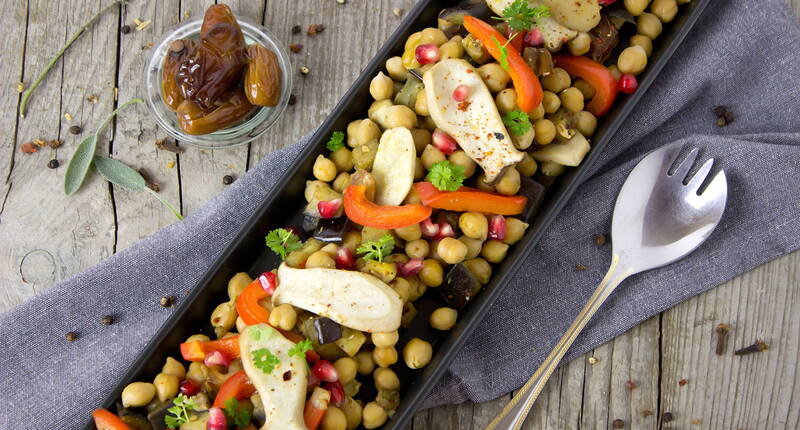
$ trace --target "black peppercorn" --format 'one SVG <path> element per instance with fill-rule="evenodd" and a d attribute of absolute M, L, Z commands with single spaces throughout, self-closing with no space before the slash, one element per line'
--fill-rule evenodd
<path fill-rule="evenodd" d="M 101 323 L 104 325 L 110 325 L 114 323 L 114 317 L 110 315 L 106 315 L 101 318 Z"/>
<path fill-rule="evenodd" d="M 283 379 L 284 381 L 288 381 L 291 380 L 292 374 L 293 373 L 289 370 L 283 374 Z"/>
<path fill-rule="evenodd" d="M 174 301 L 174 296 L 165 296 L 160 299 L 159 304 L 163 307 L 167 308 L 172 306 Z"/>
<path fill-rule="evenodd" d="M 78 334 L 75 332 L 70 331 L 65 334 L 65 337 L 67 341 L 71 342 L 75 341 L 78 337 Z"/>
<path fill-rule="evenodd" d="M 74 135 L 77 135 L 82 133 L 82 128 L 78 125 L 73 125 L 69 127 L 69 132 Z"/>
<path fill-rule="evenodd" d="M 291 33 L 293 34 L 297 34 L 301 32 L 301 26 L 299 25 L 294 25 L 291 29 Z"/>
<path fill-rule="evenodd" d="M 296 96 L 293 94 L 291 94 L 288 101 L 288 105 L 290 106 L 295 104 L 296 102 Z"/>
<path fill-rule="evenodd" d="M 664 412 L 662 415 L 662 421 L 665 422 L 671 422 L 673 419 L 674 418 L 672 413 L 670 412 Z"/>
<path fill-rule="evenodd" d="M 615 419 L 612 423 L 612 428 L 617 429 L 621 429 L 625 427 L 625 424 L 623 420 L 619 419 Z"/>
<path fill-rule="evenodd" d="M 49 169 L 55 169 L 59 167 L 60 166 L 60 162 L 56 159 L 51 159 L 51 161 L 50 159 L 47 165 Z"/>
<path fill-rule="evenodd" d="M 225 175 L 224 177 L 223 175 L 222 181 L 224 185 L 229 185 L 234 182 L 235 179 L 230 175 Z"/>
<path fill-rule="evenodd" d="M 121 31 L 123 34 L 127 34 L 130 33 L 131 29 L 132 28 L 128 25 L 124 25 L 121 27 Z"/>

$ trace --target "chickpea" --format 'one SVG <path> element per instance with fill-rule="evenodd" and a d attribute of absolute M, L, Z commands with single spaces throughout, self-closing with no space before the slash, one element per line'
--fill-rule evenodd
<path fill-rule="evenodd" d="M 586 81 L 582 79 L 578 79 L 573 83 L 573 87 L 577 88 L 581 92 L 583 96 L 586 100 L 593 98 L 596 92 L 595 88 L 590 84 Z"/>
<path fill-rule="evenodd" d="M 210 340 L 209 336 L 208 336 L 204 334 L 194 334 L 196 335 L 192 335 L 185 340 L 186 343 L 191 342 L 205 342 Z"/>
<path fill-rule="evenodd" d="M 125 387 L 121 395 L 122 403 L 124 407 L 139 407 L 147 405 L 155 397 L 156 393 L 155 387 L 152 383 L 144 382 L 133 382 Z"/>
<path fill-rule="evenodd" d="M 208 367 L 201 362 L 193 362 L 189 364 L 189 366 L 185 378 L 193 381 L 199 384 L 205 382 L 209 375 L 209 371 Z"/>
<path fill-rule="evenodd" d="M 542 85 L 545 89 L 554 93 L 558 93 L 563 90 L 569 87 L 571 83 L 570 75 L 564 69 L 555 67 L 551 73 L 542 77 L 541 80 Z"/>
<path fill-rule="evenodd" d="M 437 247 L 437 253 L 446 264 L 457 264 L 464 260 L 468 252 L 468 248 L 467 245 L 457 239 L 449 237 L 446 237 L 440 241 Z"/>
<path fill-rule="evenodd" d="M 647 64 L 647 55 L 644 49 L 640 46 L 629 46 L 622 51 L 619 56 L 617 62 L 617 66 L 622 73 L 625 74 L 637 75 L 644 71 Z"/>
<path fill-rule="evenodd" d="M 414 143 L 415 148 L 417 154 L 420 154 L 428 144 L 430 144 L 432 140 L 432 133 L 425 129 L 419 128 L 415 128 L 410 130 Z"/>
<path fill-rule="evenodd" d="M 362 424 L 367 429 L 374 429 L 383 425 L 388 418 L 385 410 L 375 402 L 369 402 L 364 406 L 362 414 Z"/>
<path fill-rule="evenodd" d="M 418 193 L 414 187 L 413 186 L 402 203 L 405 204 L 421 204 L 421 198 Z M 420 165 L 421 165 L 421 161 L 418 160 Z"/>
<path fill-rule="evenodd" d="M 401 57 L 395 56 L 388 59 L 385 65 L 390 77 L 395 80 L 400 81 L 406 81 L 408 74 L 407 70 L 403 64 Z"/>
<path fill-rule="evenodd" d="M 235 301 L 244 289 L 252 282 L 252 278 L 248 274 L 244 272 L 239 272 L 230 279 L 228 283 L 228 289 L 227 289 L 229 298 L 231 301 Z"/>
<path fill-rule="evenodd" d="M 358 364 L 358 374 L 363 375 L 368 375 L 372 373 L 375 366 L 373 359 L 372 352 L 366 350 L 362 350 L 356 354 L 355 358 Z"/>
<path fill-rule="evenodd" d="M 547 119 L 539 119 L 534 123 L 535 139 L 536 143 L 543 145 L 549 144 L 555 138 L 556 130 L 555 126 L 553 122 Z"/>
<path fill-rule="evenodd" d="M 403 350 L 403 358 L 408 368 L 415 369 L 419 369 L 427 365 L 431 361 L 433 350 L 431 344 L 424 340 L 415 337 L 406 344 Z"/>
<path fill-rule="evenodd" d="M 476 70 L 491 92 L 496 93 L 506 88 L 510 81 L 510 77 L 506 71 L 498 64 L 493 62 L 483 65 Z"/>
<path fill-rule="evenodd" d="M 475 259 L 468 260 L 464 262 L 465 267 L 476 277 L 481 284 L 487 284 L 491 278 L 492 269 L 489 263 L 485 259 L 481 258 L 473 258 Z"/>
<path fill-rule="evenodd" d="M 407 226 L 393 230 L 397 236 L 406 241 L 412 241 L 421 238 L 421 229 L 419 223 L 418 223 Z"/>
<path fill-rule="evenodd" d="M 346 147 L 342 147 L 334 151 L 330 154 L 330 158 L 339 172 L 348 172 L 353 169 L 353 163 L 352 154 L 350 150 Z"/>
<path fill-rule="evenodd" d="M 422 163 L 426 170 L 430 170 L 434 164 L 446 160 L 446 156 L 438 149 L 432 145 L 427 145 L 422 154 L 420 158 L 421 158 Z"/>
<path fill-rule="evenodd" d="M 596 117 L 590 112 L 586 111 L 580 111 L 576 116 L 576 128 L 582 135 L 587 137 L 591 136 L 595 133 L 597 126 L 598 121 Z"/>
<path fill-rule="evenodd" d="M 585 54 L 589 51 L 591 44 L 591 37 L 588 33 L 584 32 L 579 32 L 576 37 L 568 42 L 568 47 L 571 54 L 577 56 L 581 56 Z"/>
<path fill-rule="evenodd" d="M 545 113 L 544 107 L 542 103 L 541 102 L 531 114 L 530 117 L 531 120 L 536 120 L 540 119 L 544 117 L 546 112 Z"/>
<path fill-rule="evenodd" d="M 362 241 L 362 236 L 361 232 L 357 231 L 348 231 L 344 236 L 342 242 L 342 246 L 350 249 L 355 252 L 358 246 Z"/>
<path fill-rule="evenodd" d="M 649 4 L 650 0 L 624 0 L 624 5 L 628 12 L 634 16 L 638 16 L 642 14 Z"/>
<path fill-rule="evenodd" d="M 565 171 L 566 167 L 553 162 L 541 162 L 541 172 L 544 176 L 555 177 L 561 175 Z"/>
<path fill-rule="evenodd" d="M 371 337 L 373 344 L 377 347 L 390 347 L 395 345 L 399 339 L 399 335 L 396 330 L 392 332 L 380 332 L 372 333 Z"/>
<path fill-rule="evenodd" d="M 362 406 L 356 401 L 349 397 L 348 396 L 342 406 L 342 410 L 346 416 L 347 424 L 347 430 L 354 430 L 361 424 L 362 414 Z"/>
<path fill-rule="evenodd" d="M 313 200 L 319 195 L 325 194 L 329 193 L 331 189 L 328 183 L 317 180 L 311 181 L 306 181 L 306 187 L 304 191 L 304 196 L 307 202 L 311 202 Z"/>
<path fill-rule="evenodd" d="M 344 412 L 336 406 L 329 405 L 324 415 L 320 426 L 320 430 L 347 430 L 347 420 Z"/>
<path fill-rule="evenodd" d="M 354 148 L 367 143 L 375 139 L 379 139 L 381 135 L 381 131 L 378 125 L 370 119 L 364 119 L 351 122 L 347 129 L 347 145 Z"/>
<path fill-rule="evenodd" d="M 653 43 L 651 39 L 646 36 L 639 34 L 630 37 L 630 46 L 638 46 L 642 47 L 645 51 L 646 54 L 649 58 L 652 54 L 653 50 Z"/>
<path fill-rule="evenodd" d="M 336 177 L 337 171 L 336 165 L 330 160 L 325 157 L 324 155 L 320 154 L 317 158 L 313 166 L 313 173 L 315 177 L 319 180 L 327 182 L 332 181 Z"/>
<path fill-rule="evenodd" d="M 554 113 L 560 108 L 561 104 L 561 100 L 558 95 L 553 92 L 549 91 L 544 91 L 543 94 L 542 105 L 544 109 L 545 113 L 550 114 Z"/>
<path fill-rule="evenodd" d="M 447 307 L 441 307 L 437 309 L 430 315 L 429 320 L 430 325 L 435 329 L 445 331 L 450 330 L 455 325 L 457 318 L 457 312 L 455 309 Z"/>
<path fill-rule="evenodd" d="M 162 373 L 167 374 L 176 375 L 180 380 L 184 378 L 186 374 L 186 370 L 183 364 L 177 360 L 172 357 L 167 357 L 164 365 L 162 368 Z"/>
<path fill-rule="evenodd" d="M 339 378 L 339 383 L 346 384 L 355 379 L 358 368 L 358 362 L 354 359 L 350 357 L 343 357 L 336 360 L 333 364 L 337 371 Z"/>
<path fill-rule="evenodd" d="M 391 347 L 377 347 L 373 350 L 372 354 L 372 358 L 375 364 L 381 367 L 388 367 L 397 362 L 398 357 L 398 353 L 394 347 L 390 346 Z"/>
<path fill-rule="evenodd" d="M 515 89 L 511 88 L 506 88 L 499 92 L 495 98 L 496 105 L 501 114 L 505 114 L 514 110 L 518 110 L 517 101 L 517 95 Z"/>
<path fill-rule="evenodd" d="M 411 295 L 411 286 L 409 282 L 403 278 L 397 277 L 391 281 L 389 285 L 400 297 L 403 302 L 408 301 Z"/>
<path fill-rule="evenodd" d="M 371 170 L 379 145 L 379 141 L 376 139 L 355 148 L 352 152 L 353 161 L 355 169 Z M 351 183 L 354 177 L 355 176 L 351 176 Z"/>
<path fill-rule="evenodd" d="M 501 241 L 497 240 L 489 240 L 483 244 L 483 248 L 481 254 L 483 258 L 492 263 L 500 263 L 505 257 L 509 246 Z"/>
<path fill-rule="evenodd" d="M 378 124 L 382 126 L 385 129 L 400 127 L 411 129 L 415 128 L 417 123 L 417 117 L 414 111 L 404 105 L 392 105 L 379 112 L 383 115 L 378 115 Z"/>
<path fill-rule="evenodd" d="M 452 58 L 460 59 L 464 54 L 464 50 L 461 44 L 461 40 L 460 36 L 454 36 L 454 38 L 447 42 L 443 44 L 439 47 L 440 52 L 441 60 Z M 458 38 L 458 40 L 454 39 Z"/>
<path fill-rule="evenodd" d="M 429 27 L 422 30 L 421 34 L 421 38 L 419 44 L 434 44 L 438 46 L 442 45 L 448 41 L 447 37 L 441 29 Z"/>
<path fill-rule="evenodd" d="M 281 304 L 273 309 L 269 316 L 269 324 L 273 326 L 287 331 L 293 329 L 297 320 L 297 314 L 293 307 L 289 304 Z"/>
<path fill-rule="evenodd" d="M 567 111 L 574 113 L 582 111 L 584 107 L 584 97 L 582 92 L 578 89 L 574 87 L 570 87 L 561 92 L 560 95 L 561 103 Z"/>
<path fill-rule="evenodd" d="M 515 243 L 522 239 L 529 224 L 523 221 L 516 218 L 506 217 L 506 234 L 503 242 L 510 245 Z"/>
<path fill-rule="evenodd" d="M 444 264 L 444 262 L 440 256 L 438 254 L 438 247 L 440 240 L 441 239 L 432 239 L 430 242 L 430 253 L 429 258 L 435 260 L 441 264 Z"/>
<path fill-rule="evenodd" d="M 405 250 L 406 254 L 411 258 L 424 258 L 428 256 L 430 250 L 428 242 L 423 239 L 416 239 L 418 240 L 413 240 L 406 243 Z"/>
<path fill-rule="evenodd" d="M 335 268 L 335 262 L 333 258 L 325 251 L 320 250 L 311 254 L 306 261 L 305 268 L 328 268 L 330 269 Z"/>
<path fill-rule="evenodd" d="M 443 282 L 443 269 L 441 265 L 438 261 L 429 258 L 429 259 L 424 260 L 422 268 L 418 275 L 421 282 L 428 287 L 438 287 Z"/>
<path fill-rule="evenodd" d="M 654 40 L 661 34 L 663 27 L 661 21 L 656 15 L 649 13 L 642 13 L 637 19 L 637 32 L 653 40 Z"/>
<path fill-rule="evenodd" d="M 467 212 L 460 215 L 458 224 L 460 229 L 467 237 L 475 239 L 484 240 L 486 239 L 488 232 L 488 221 L 485 215 L 477 212 Z"/>
<path fill-rule="evenodd" d="M 347 172 L 343 171 L 337 175 L 332 184 L 333 189 L 339 193 L 343 193 L 346 188 L 351 184 L 351 175 Z"/>
<path fill-rule="evenodd" d="M 465 178 L 469 178 L 475 173 L 477 164 L 462 150 L 457 150 L 448 156 L 448 160 L 452 163 L 460 166 L 464 168 L 464 172 Z"/>
<path fill-rule="evenodd" d="M 427 98 L 427 91 L 420 91 L 417 95 L 414 106 L 414 110 L 418 115 L 425 116 L 430 116 L 428 105 Z"/>
<path fill-rule="evenodd" d="M 400 389 L 400 382 L 398 377 L 394 371 L 388 368 L 380 368 L 376 369 L 373 376 L 375 381 L 375 386 L 380 390 L 395 391 Z"/>
<path fill-rule="evenodd" d="M 521 186 L 521 179 L 519 171 L 514 168 L 507 168 L 498 182 L 495 187 L 498 193 L 505 195 L 515 195 L 519 190 Z"/>
<path fill-rule="evenodd" d="M 369 91 L 373 98 L 377 100 L 389 99 L 392 95 L 393 91 L 393 80 L 382 72 L 379 72 L 370 82 Z"/>
<path fill-rule="evenodd" d="M 180 381 L 177 375 L 160 373 L 155 378 L 153 384 L 155 388 L 158 399 L 163 403 L 177 395 Z"/>
<path fill-rule="evenodd" d="M 650 11 L 660 19 L 664 23 L 668 23 L 672 21 L 675 17 L 678 11 L 678 8 L 676 0 L 653 0 L 650 5 Z"/>
<path fill-rule="evenodd" d="M 467 248 L 467 252 L 464 259 L 469 259 L 477 257 L 481 253 L 483 241 L 480 239 L 474 239 L 463 235 L 458 240 L 462 242 Z"/>
<path fill-rule="evenodd" d="M 214 328 L 220 328 L 223 333 L 228 331 L 234 327 L 237 316 L 237 314 L 235 302 L 230 301 L 219 304 L 211 314 L 210 322 Z"/>
<path fill-rule="evenodd" d="M 534 175 L 538 169 L 538 165 L 534 159 L 527 153 L 525 153 L 522 160 L 515 166 L 521 176 L 530 177 Z"/>
<path fill-rule="evenodd" d="M 620 78 L 621 78 L 622 74 L 616 65 L 610 65 L 612 66 L 608 66 L 609 71 L 612 75 L 617 82 Z"/>

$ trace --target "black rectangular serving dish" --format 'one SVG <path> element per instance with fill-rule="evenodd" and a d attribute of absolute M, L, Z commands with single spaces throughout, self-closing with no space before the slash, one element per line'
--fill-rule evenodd
<path fill-rule="evenodd" d="M 277 266 L 279 260 L 264 246 L 264 236 L 275 227 L 298 224 L 297 216 L 305 205 L 304 193 L 305 181 L 312 176 L 312 166 L 317 155 L 325 150 L 325 144 L 332 131 L 345 129 L 349 121 L 364 117 L 370 102 L 369 82 L 383 68 L 386 60 L 402 51 L 406 39 L 409 35 L 426 27 L 435 26 L 438 12 L 443 8 L 457 4 L 456 0 L 439 1 L 420 0 L 409 12 L 392 35 L 365 68 L 316 132 L 293 164 L 276 182 L 274 189 L 234 240 L 205 274 L 189 295 L 182 299 L 171 317 L 142 352 L 102 405 L 111 410 L 126 384 L 138 380 L 149 380 L 159 372 L 166 356 L 177 356 L 180 342 L 198 331 L 214 334 L 209 322 L 210 313 L 218 303 L 227 298 L 227 282 L 235 273 L 246 270 L 253 276 Z M 492 280 L 459 316 L 458 324 L 449 332 L 438 332 L 427 327 L 427 315 L 444 303 L 433 288 L 415 303 L 419 313 L 411 327 L 402 331 L 398 349 L 412 337 L 421 337 L 434 345 L 434 358 L 424 369 L 411 372 L 400 362 L 393 367 L 403 383 L 400 406 L 395 415 L 385 424 L 384 429 L 404 429 L 411 421 L 414 414 L 442 376 L 468 337 L 506 285 L 517 267 L 521 264 L 583 180 L 587 171 L 658 75 L 711 0 L 695 0 L 680 7 L 679 14 L 655 42 L 655 49 L 647 69 L 639 78 L 639 89 L 632 95 L 620 95 L 610 113 L 602 119 L 592 141 L 592 148 L 580 166 L 569 170 L 550 187 L 544 204 L 529 221 L 530 227 L 522 240 L 512 247 L 504 262 L 494 268 Z M 365 383 L 366 394 L 374 396 L 374 390 Z M 94 429 L 91 421 L 85 428 Z"/>

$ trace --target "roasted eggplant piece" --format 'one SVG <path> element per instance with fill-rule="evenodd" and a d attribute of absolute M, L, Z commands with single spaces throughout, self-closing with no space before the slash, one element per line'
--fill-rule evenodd
<path fill-rule="evenodd" d="M 609 58 L 617 45 L 619 41 L 618 30 L 611 22 L 607 16 L 603 14 L 598 25 L 589 32 L 591 39 L 591 43 L 588 55 L 593 61 L 603 64 Z"/>
<path fill-rule="evenodd" d="M 342 242 L 345 234 L 350 228 L 351 224 L 349 218 L 343 216 L 334 218 L 322 219 L 317 220 L 316 226 L 313 230 L 314 232 L 313 237 L 318 240 L 328 243 L 332 242 L 337 243 Z M 309 216 L 307 213 L 304 219 L 304 227 L 305 225 L 305 218 Z"/>
<path fill-rule="evenodd" d="M 544 76 L 550 74 L 554 67 L 552 55 L 546 48 L 525 47 L 523 51 L 523 58 L 537 76 Z"/>
<path fill-rule="evenodd" d="M 528 177 L 521 177 L 521 186 L 518 194 L 527 198 L 527 203 L 524 211 L 522 215 L 522 219 L 527 222 L 530 222 L 531 218 L 538 210 L 544 200 L 546 188 L 540 183 Z"/>
<path fill-rule="evenodd" d="M 438 16 L 438 28 L 444 32 L 448 38 L 458 34 L 462 33 L 463 19 L 466 14 L 478 18 L 483 19 L 489 16 L 491 12 L 484 0 L 467 0 L 461 2 L 455 6 L 441 10 Z"/>
<path fill-rule="evenodd" d="M 336 341 L 342 337 L 342 329 L 340 325 L 331 319 L 325 317 L 313 318 L 313 324 L 317 337 L 317 339 L 320 344 L 324 344 Z"/>
<path fill-rule="evenodd" d="M 443 299 L 450 305 L 458 309 L 462 309 L 477 295 L 481 288 L 481 284 L 478 280 L 467 268 L 463 263 L 458 263 L 450 269 L 443 283 L 438 289 Z"/>

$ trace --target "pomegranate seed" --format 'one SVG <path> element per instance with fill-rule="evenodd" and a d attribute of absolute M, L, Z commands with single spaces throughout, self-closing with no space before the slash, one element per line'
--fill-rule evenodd
<path fill-rule="evenodd" d="M 454 101 L 461 102 L 467 99 L 469 95 L 469 86 L 462 84 L 457 86 L 454 90 L 452 94 L 452 98 Z"/>
<path fill-rule="evenodd" d="M 224 412 L 221 408 L 217 407 L 213 407 L 208 410 L 208 415 L 207 430 L 225 430 L 227 426 L 226 416 Z"/>
<path fill-rule="evenodd" d="M 423 65 L 436 62 L 440 59 L 440 51 L 437 45 L 433 44 L 423 44 L 416 47 L 415 52 L 415 57 L 418 62 Z"/>
<path fill-rule="evenodd" d="M 525 46 L 536 47 L 541 46 L 544 42 L 544 38 L 542 32 L 537 28 L 533 28 L 525 33 L 523 40 L 523 45 Z"/>
<path fill-rule="evenodd" d="M 301 232 L 295 227 L 293 226 L 286 226 L 285 229 L 293 234 L 297 235 L 297 236 L 302 238 Z"/>
<path fill-rule="evenodd" d="M 491 239 L 504 240 L 506 233 L 506 222 L 505 218 L 501 215 L 495 215 L 490 219 L 488 233 L 488 238 Z"/>
<path fill-rule="evenodd" d="M 439 129 L 435 129 L 432 135 L 432 142 L 435 147 L 440 151 L 446 155 L 449 155 L 456 151 L 457 147 L 457 143 L 454 138 Z"/>
<path fill-rule="evenodd" d="M 335 258 L 336 268 L 342 270 L 348 270 L 353 268 L 355 264 L 355 258 L 353 252 L 350 248 L 342 246 L 337 251 Z"/>
<path fill-rule="evenodd" d="M 185 379 L 179 384 L 179 389 L 180 393 L 186 396 L 192 396 L 198 393 L 200 389 L 200 385 L 189 379 Z"/>
<path fill-rule="evenodd" d="M 398 266 L 398 274 L 403 277 L 416 275 L 420 272 L 423 267 L 423 259 L 412 259 L 407 262 Z"/>
<path fill-rule="evenodd" d="M 306 351 L 306 358 L 308 363 L 311 364 L 315 363 L 316 361 L 320 360 L 320 356 L 317 352 L 312 349 L 313 350 L 310 350 Z"/>
<path fill-rule="evenodd" d="M 322 381 L 329 382 L 334 382 L 338 380 L 338 373 L 336 369 L 333 364 L 326 360 L 322 359 L 315 362 L 311 370 L 314 375 L 315 376 Z"/>
<path fill-rule="evenodd" d="M 264 289 L 268 296 L 271 296 L 274 292 L 277 286 L 277 275 L 272 272 L 263 272 L 258 278 L 259 281 L 263 289 Z"/>
<path fill-rule="evenodd" d="M 635 76 L 628 74 L 623 74 L 620 78 L 617 84 L 618 91 L 628 94 L 635 92 L 638 87 L 638 82 Z"/>
<path fill-rule="evenodd" d="M 612 4 L 616 2 L 618 0 L 598 0 L 598 2 L 600 5 L 607 6 Z"/>
<path fill-rule="evenodd" d="M 313 373 L 309 372 L 307 376 L 307 387 L 308 391 L 312 390 L 320 384 L 320 381 Z"/>
<path fill-rule="evenodd" d="M 436 237 L 439 232 L 440 226 L 432 222 L 430 218 L 428 218 L 421 222 L 420 225 L 422 231 L 422 235 L 428 238 Z"/>
<path fill-rule="evenodd" d="M 341 407 L 344 402 L 345 398 L 345 394 L 344 389 L 341 383 L 337 381 L 338 382 L 331 382 L 325 383 L 322 387 L 330 392 L 331 398 L 330 402 L 336 406 Z"/>
<path fill-rule="evenodd" d="M 216 366 L 223 366 L 227 367 L 231 362 L 231 358 L 225 353 L 221 351 L 212 351 L 205 354 L 204 360 L 204 364 L 209 367 Z"/>
<path fill-rule="evenodd" d="M 448 223 L 443 222 L 439 224 L 439 232 L 436 236 L 437 241 L 446 237 L 455 237 L 456 235 L 454 228 Z"/>
<path fill-rule="evenodd" d="M 336 199 L 328 201 L 320 201 L 317 206 L 320 214 L 321 218 L 333 218 L 336 214 L 341 206 L 342 202 L 342 199 Z"/>

